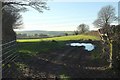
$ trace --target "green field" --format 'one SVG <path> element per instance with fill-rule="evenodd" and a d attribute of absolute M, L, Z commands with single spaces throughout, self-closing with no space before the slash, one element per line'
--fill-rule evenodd
<path fill-rule="evenodd" d="M 59 49 L 63 49 L 69 41 L 84 41 L 92 39 L 90 40 L 95 41 L 99 41 L 100 39 L 100 38 L 96 36 L 86 35 L 74 35 L 70 36 L 66 36 L 58 37 L 51 38 L 37 39 L 21 39 L 17 40 L 19 47 L 18 45 L 18 50 L 20 53 L 21 54 L 24 56 L 26 55 L 27 56 L 31 56 L 35 55 L 39 53 L 39 54 L 42 53 L 48 53 L 54 50 Z M 57 41 L 55 42 L 51 40 L 53 40 Z"/>
<path fill-rule="evenodd" d="M 68 36 L 56 37 L 50 38 L 36 39 L 18 39 L 17 42 L 35 42 L 44 41 L 48 41 L 52 40 L 61 41 L 74 40 L 90 40 L 88 39 L 95 40 L 100 40 L 100 38 L 96 36 L 88 35 L 71 35 L 73 36 Z"/>

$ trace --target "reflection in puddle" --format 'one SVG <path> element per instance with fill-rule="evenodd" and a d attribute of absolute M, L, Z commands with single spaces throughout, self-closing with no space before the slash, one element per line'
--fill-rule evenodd
<path fill-rule="evenodd" d="M 84 46 L 85 48 L 85 50 L 92 51 L 95 47 L 93 44 L 89 43 L 71 43 L 66 45 L 75 46 Z"/>

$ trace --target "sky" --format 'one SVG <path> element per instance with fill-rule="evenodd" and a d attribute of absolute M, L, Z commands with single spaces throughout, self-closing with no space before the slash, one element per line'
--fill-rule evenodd
<path fill-rule="evenodd" d="M 72 31 L 76 30 L 79 25 L 83 23 L 89 25 L 90 30 L 96 30 L 95 26 L 92 24 L 97 17 L 97 15 L 100 9 L 105 6 L 108 5 L 112 5 L 116 10 L 116 12 L 114 13 L 118 14 L 118 3 L 116 2 L 56 2 L 50 1 L 46 4 L 49 6 L 50 10 L 42 10 L 44 11 L 43 13 L 39 13 L 39 12 L 31 8 L 28 9 L 30 10 L 24 13 L 21 13 L 23 17 L 23 28 L 19 30 L 39 30 L 56 31 Z"/>

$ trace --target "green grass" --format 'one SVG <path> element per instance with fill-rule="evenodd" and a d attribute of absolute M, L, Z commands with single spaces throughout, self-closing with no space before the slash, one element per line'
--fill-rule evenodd
<path fill-rule="evenodd" d="M 37 42 L 44 41 L 48 41 L 52 40 L 61 41 L 74 40 L 90 40 L 88 39 L 95 40 L 100 40 L 100 38 L 96 36 L 86 35 L 71 35 L 73 36 L 69 36 L 55 37 L 51 38 L 37 39 L 18 39 L 17 42 Z"/>
<path fill-rule="evenodd" d="M 42 41 L 38 42 L 18 42 L 18 51 L 20 54 L 21 55 L 24 57 L 30 56 L 28 57 L 33 56 L 34 56 L 38 54 L 39 52 L 39 54 L 42 53 L 48 53 L 53 50 L 55 50 L 59 48 L 60 50 L 60 48 L 64 48 L 65 44 L 65 43 L 61 41 L 56 43 L 51 41 Z"/>
<path fill-rule="evenodd" d="M 60 74 L 60 79 L 63 80 L 71 80 L 71 78 L 70 77 L 65 75 L 66 74 L 62 74 L 61 76 Z"/>

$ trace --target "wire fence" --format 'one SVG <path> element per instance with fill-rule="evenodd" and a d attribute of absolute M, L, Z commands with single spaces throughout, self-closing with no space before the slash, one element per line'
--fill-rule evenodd
<path fill-rule="evenodd" d="M 2 75 L 3 77 L 7 76 L 10 71 L 10 64 L 18 57 L 17 50 L 16 51 L 17 47 L 16 49 L 17 45 L 16 40 L 12 40 L 14 41 L 10 41 L 6 43 L 0 45 L 2 48 L 0 51 L 2 51 L 2 55 L 0 57 L 1 58 L 3 59 L 0 61 L 1 64 L 2 62 Z"/>

